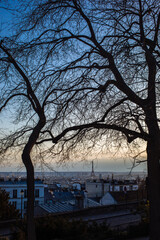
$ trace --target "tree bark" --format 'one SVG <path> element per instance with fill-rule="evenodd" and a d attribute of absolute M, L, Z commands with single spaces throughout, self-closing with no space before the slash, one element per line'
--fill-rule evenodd
<path fill-rule="evenodd" d="M 159 152 L 160 144 L 160 136 L 154 136 L 156 137 L 151 137 L 147 144 L 148 164 L 148 185 L 149 189 L 148 190 L 149 194 L 150 212 L 150 240 L 159 240 L 160 238 L 160 156 Z"/>
<path fill-rule="evenodd" d="M 23 152 L 22 157 L 23 162 L 26 168 L 27 174 L 27 239 L 30 240 L 36 240 L 36 236 L 34 218 L 34 167 L 31 160 L 30 154 L 32 150 L 32 149 L 36 142 L 39 136 L 39 134 L 41 130 L 44 126 L 46 122 L 46 119 L 44 114 L 42 113 L 40 114 L 39 115 L 40 119 L 37 125 L 34 127 L 29 139 L 27 143 L 24 148 Z"/>
<path fill-rule="evenodd" d="M 147 153 L 148 173 L 148 192 L 149 196 L 150 214 L 150 240 L 159 240 L 160 238 L 160 134 L 159 125 L 158 127 L 155 111 L 154 112 L 151 106 L 150 108 L 146 115 L 146 122 L 148 127 L 149 135 L 149 139 L 147 143 Z"/>
<path fill-rule="evenodd" d="M 22 156 L 23 161 L 25 165 L 27 172 L 27 239 L 30 240 L 36 240 L 36 236 L 34 220 L 34 168 L 29 154 L 24 152 Z"/>

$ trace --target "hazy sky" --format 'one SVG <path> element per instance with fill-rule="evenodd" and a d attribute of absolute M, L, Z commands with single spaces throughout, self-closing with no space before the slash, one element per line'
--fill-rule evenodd
<path fill-rule="evenodd" d="M 115 159 L 109 159 L 105 158 L 107 159 L 97 159 L 93 160 L 94 162 L 94 170 L 98 172 L 100 171 L 105 172 L 129 172 L 131 168 L 133 165 L 133 160 Z M 67 162 L 66 165 L 58 166 L 56 163 L 48 164 L 46 168 L 43 164 L 44 169 L 39 166 L 35 167 L 35 171 L 54 171 L 52 170 L 59 171 L 91 171 L 92 167 L 91 160 L 87 160 L 85 161 L 79 161 Z M 18 163 L 11 166 L 11 164 L 3 165 L 0 166 L 0 171 L 14 171 L 18 172 L 25 171 L 25 168 L 24 168 L 22 163 Z M 133 171 L 137 171 L 146 172 L 146 163 L 142 163 L 142 164 L 134 168 Z"/>

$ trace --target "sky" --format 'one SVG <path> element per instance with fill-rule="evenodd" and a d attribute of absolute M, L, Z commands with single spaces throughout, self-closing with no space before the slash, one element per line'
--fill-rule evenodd
<path fill-rule="evenodd" d="M 78 160 L 80 161 L 73 160 L 64 164 L 61 165 L 54 162 L 45 165 L 44 164 L 42 168 L 39 164 L 35 166 L 35 171 L 55 171 L 60 172 L 67 171 L 80 172 L 78 171 L 90 172 L 92 169 L 92 160 L 93 160 L 94 164 L 94 171 L 97 172 L 127 172 L 129 173 L 133 165 L 133 160 L 131 159 L 127 159 L 123 158 L 119 159 L 111 158 L 111 159 L 106 157 L 106 158 L 97 159 L 82 160 Z M 25 169 L 20 159 L 17 163 L 12 164 L 12 166 L 9 162 L 6 166 L 5 162 L 4 164 L 0 164 L 0 172 L 23 172 L 26 170 Z M 136 167 L 131 171 L 135 172 L 146 172 L 147 170 L 146 163 L 142 163 Z M 46 162 L 47 163 L 47 159 Z"/>
<path fill-rule="evenodd" d="M 112 159 L 112 161 L 96 161 L 96 163 L 94 169 L 95 172 L 127 172 L 129 173 L 131 169 L 132 164 L 131 166 L 129 159 L 128 162 L 129 163 L 125 163 L 121 160 L 116 160 Z M 35 171 L 48 171 L 67 172 L 65 171 L 72 172 L 91 172 L 91 163 L 80 163 L 74 162 L 76 163 L 69 164 L 66 166 L 60 166 L 60 167 L 55 165 L 50 168 L 38 168 L 40 167 L 35 168 Z M 25 168 L 21 166 L 21 168 L 19 165 L 11 166 L 1 166 L 0 164 L 0 172 L 25 172 Z M 146 172 L 146 165 L 143 163 L 142 165 L 137 167 L 133 169 L 133 172 Z"/>
<path fill-rule="evenodd" d="M 91 161 L 94 160 L 94 165 L 95 171 L 102 171 L 121 172 L 126 171 L 124 172 L 129 172 L 133 164 L 132 159 L 128 159 L 128 157 L 123 156 L 123 158 L 115 159 L 116 158 L 111 156 L 109 157 L 104 157 L 104 155 L 102 159 L 102 157 L 94 159 L 94 158 L 90 159 L 86 162 L 87 161 L 80 161 L 78 162 L 74 159 L 72 163 L 67 163 L 66 165 L 58 166 L 54 163 L 53 163 L 51 167 L 55 170 L 58 171 L 90 171 L 91 169 Z M 1 31 L 0 36 L 3 36 L 8 33 L 8 31 L 6 32 L 7 27 L 9 27 L 11 22 L 12 22 L 14 16 L 14 12 L 13 11 L 9 11 L 9 12 L 5 9 L 0 8 L 0 27 Z M 0 170 L 1 172 L 6 171 L 25 171 L 20 159 L 18 162 L 11 165 L 12 164 L 0 164 Z M 1 129 L 6 129 L 11 127 L 9 116 L 4 114 L 5 113 L 0 113 L 0 121 Z M 146 164 L 141 164 L 141 165 L 135 168 L 134 167 L 134 171 L 146 171 Z M 36 167 L 35 170 L 40 170 L 40 167 Z M 8 24 L 3 25 L 7 20 Z M 45 168 L 47 172 L 49 169 Z M 14 160 L 13 158 L 13 162 L 15 162 Z"/>
<path fill-rule="evenodd" d="M 4 1 L 0 1 L 0 29 L 1 33 L 0 31 L 0 36 L 4 36 L 9 34 L 12 33 L 11 23 L 12 25 L 14 22 L 15 11 L 11 9 L 15 8 L 14 7 L 14 5 L 16 1 L 8 0 L 10 1 L 5 1 L 5 4 L 3 3 Z"/>

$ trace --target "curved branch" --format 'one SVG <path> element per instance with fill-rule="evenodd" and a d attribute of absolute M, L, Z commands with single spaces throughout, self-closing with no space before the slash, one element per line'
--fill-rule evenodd
<path fill-rule="evenodd" d="M 128 100 L 128 98 L 124 98 L 109 108 L 105 113 L 99 122 L 104 122 L 106 117 L 107 117 L 108 113 L 113 110 L 113 109 L 117 107 L 123 103 Z"/>
<path fill-rule="evenodd" d="M 97 122 L 93 122 L 93 123 L 86 124 L 69 127 L 65 129 L 65 130 L 55 137 L 42 140 L 38 142 L 35 143 L 38 144 L 42 144 L 40 143 L 51 141 L 56 144 L 62 138 L 69 132 L 73 131 L 77 131 L 78 130 L 79 132 L 85 129 L 105 129 L 118 131 L 123 133 L 126 137 L 128 142 L 130 143 L 136 139 L 136 138 L 140 138 L 146 141 L 148 140 L 149 136 L 147 133 L 144 133 L 142 134 L 133 130 L 128 129 L 124 127 L 118 126 L 114 124 L 105 124 Z"/>
<path fill-rule="evenodd" d="M 158 14 L 157 25 L 155 30 L 155 34 L 153 44 L 153 48 L 155 48 L 158 38 L 158 34 L 160 25 L 160 13 Z"/>
<path fill-rule="evenodd" d="M 30 82 L 28 78 L 25 74 L 24 72 L 19 66 L 16 61 L 13 57 L 4 46 L 3 47 L 1 43 L 0 46 L 0 47 L 4 53 L 8 56 L 9 61 L 13 64 L 15 68 L 19 73 L 24 80 L 26 84 L 27 88 L 28 99 L 30 100 L 33 107 L 35 111 L 39 114 L 41 111 L 41 107 L 39 102 L 31 86 Z"/>

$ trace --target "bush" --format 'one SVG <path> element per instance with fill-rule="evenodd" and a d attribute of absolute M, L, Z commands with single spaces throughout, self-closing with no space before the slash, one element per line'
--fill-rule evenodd
<path fill-rule="evenodd" d="M 16 210 L 15 206 L 10 203 L 9 200 L 9 195 L 5 190 L 1 190 L 0 188 L 0 220 L 4 220 L 18 218 L 20 215 L 19 210 Z"/>
<path fill-rule="evenodd" d="M 106 237 L 111 236 L 111 231 L 106 224 L 98 224 L 94 222 L 93 224 L 89 224 L 80 220 L 78 221 L 70 221 L 66 219 L 62 218 L 54 218 L 49 217 L 37 221 L 36 226 L 37 239 L 40 240 L 45 240 L 47 235 L 47 240 L 59 239 L 72 240 L 76 239 L 77 240 L 82 240 L 80 239 L 87 240 L 104 239 L 106 239 Z"/>

